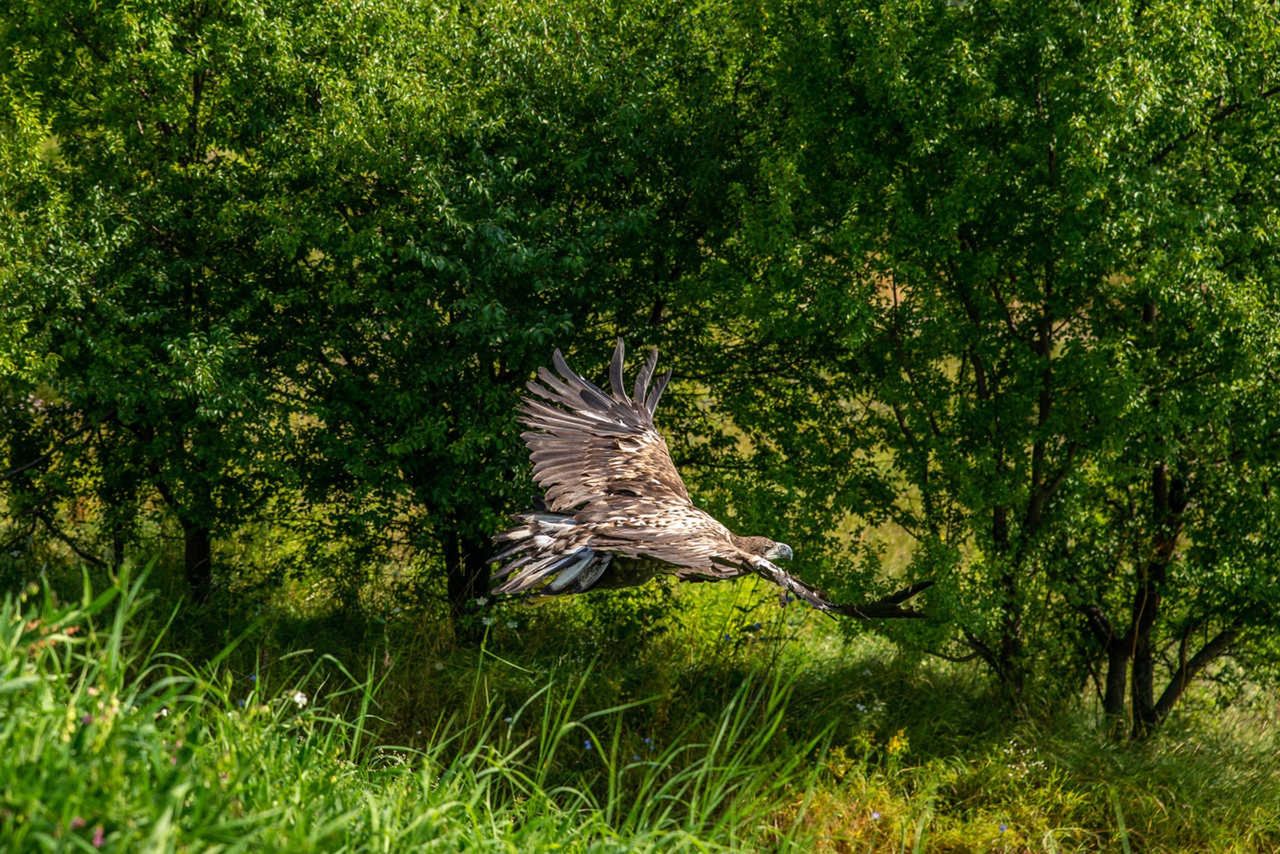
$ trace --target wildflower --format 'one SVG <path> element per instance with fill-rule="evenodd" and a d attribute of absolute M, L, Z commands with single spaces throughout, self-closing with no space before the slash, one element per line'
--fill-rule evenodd
<path fill-rule="evenodd" d="M 103 825 L 100 824 L 95 826 L 92 838 L 92 844 L 94 848 L 101 848 L 104 843 L 105 834 Z"/>
<path fill-rule="evenodd" d="M 730 635 L 726 633 L 722 636 L 722 640 L 726 642 L 730 641 L 731 639 Z"/>
<path fill-rule="evenodd" d="M 241 697 L 237 702 L 238 707 L 243 708 L 245 707 L 246 703 L 245 699 Z"/>
<path fill-rule="evenodd" d="M 495 617 L 487 616 L 482 619 L 482 623 L 487 627 L 493 626 L 496 621 Z"/>
<path fill-rule="evenodd" d="M 516 620 L 509 620 L 507 623 L 507 627 L 513 629 L 518 629 L 518 624 Z"/>
<path fill-rule="evenodd" d="M 1002 834 L 1007 831 L 1008 827 L 1006 823 L 1001 823 L 999 826 L 999 832 Z"/>
<path fill-rule="evenodd" d="M 759 622 L 755 622 L 749 626 L 749 630 L 754 632 L 762 630 L 762 624 Z"/>
<path fill-rule="evenodd" d="M 870 816 L 872 821 L 880 821 L 881 817 L 881 812 L 873 810 Z"/>
<path fill-rule="evenodd" d="M 166 707 L 162 707 L 156 712 L 155 719 L 158 720 L 163 719 L 168 717 L 169 713 L 169 709 Z"/>
<path fill-rule="evenodd" d="M 507 716 L 504 718 L 504 722 L 509 726 L 513 723 L 513 716 Z"/>
<path fill-rule="evenodd" d="M 483 607 L 487 605 L 489 601 L 487 597 L 482 596 L 478 597 L 474 600 L 474 604 L 479 607 Z"/>
<path fill-rule="evenodd" d="M 94 719 L 91 713 L 85 713 L 80 719 L 81 724 L 86 726 L 92 724 Z"/>
<path fill-rule="evenodd" d="M 86 693 L 91 697 L 97 697 L 100 693 L 99 689 L 95 686 L 87 686 Z"/>
<path fill-rule="evenodd" d="M 248 680 L 252 683 L 256 683 L 258 677 L 256 673 L 254 673 L 249 675 Z"/>
<path fill-rule="evenodd" d="M 78 815 L 72 818 L 70 825 L 71 830 L 77 830 L 85 826 L 86 820 Z"/>
<path fill-rule="evenodd" d="M 593 745 L 590 739 L 585 739 L 583 745 L 584 750 L 590 751 L 593 750 Z"/>
<path fill-rule="evenodd" d="M 296 690 L 290 698 L 299 710 L 303 708 L 308 704 L 308 698 L 306 694 L 299 690 Z"/>

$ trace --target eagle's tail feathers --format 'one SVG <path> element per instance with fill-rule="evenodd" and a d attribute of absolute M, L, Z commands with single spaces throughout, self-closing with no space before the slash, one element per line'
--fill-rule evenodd
<path fill-rule="evenodd" d="M 536 512 L 516 516 L 517 525 L 496 537 L 495 541 L 506 546 L 491 559 L 502 564 L 493 574 L 495 594 L 523 593 L 552 579 L 540 592 L 548 593 L 581 592 L 589 588 L 598 580 L 610 563 L 612 555 L 598 552 L 581 544 L 583 538 L 573 517 L 549 512 Z"/>
<path fill-rule="evenodd" d="M 556 562 L 553 566 L 559 573 L 555 579 L 549 584 L 548 589 L 550 593 L 559 593 L 574 582 L 595 557 L 595 553 L 590 549 L 583 547 L 572 553 L 566 558 Z"/>

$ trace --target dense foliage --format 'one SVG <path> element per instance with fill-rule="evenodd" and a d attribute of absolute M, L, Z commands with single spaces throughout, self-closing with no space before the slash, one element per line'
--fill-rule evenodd
<path fill-rule="evenodd" d="M 614 337 L 660 346 L 678 376 L 661 421 L 700 501 L 735 527 L 792 543 L 801 575 L 852 598 L 900 580 L 935 579 L 925 625 L 884 627 L 903 648 L 978 661 L 1015 701 L 1096 689 L 1108 714 L 1139 736 L 1163 721 L 1193 679 L 1237 662 L 1260 680 L 1274 661 L 1280 502 L 1270 487 L 1280 465 L 1280 290 L 1275 242 L 1280 231 L 1280 23 L 1269 3 L 1041 4 L 884 0 L 685 4 L 311 2 L 304 0 L 89 5 L 62 0 L 10 5 L 0 19 L 0 320 L 0 577 L 22 584 L 40 564 L 72 559 L 107 568 L 180 542 L 186 586 L 197 601 L 296 575 L 324 576 L 331 596 L 349 604 L 375 579 L 467 626 L 467 608 L 487 589 L 488 536 L 533 496 L 512 410 L 523 383 L 558 345 L 583 365 L 603 365 Z"/>

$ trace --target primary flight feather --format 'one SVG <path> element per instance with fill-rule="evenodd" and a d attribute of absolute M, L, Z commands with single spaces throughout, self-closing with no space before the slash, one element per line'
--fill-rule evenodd
<path fill-rule="evenodd" d="M 654 413 L 671 375 L 669 371 L 654 380 L 658 352 L 652 349 L 628 396 L 623 375 L 624 345 L 619 338 L 610 367 L 608 393 L 571 370 L 558 349 L 553 354 L 554 372 L 542 367 L 520 406 L 520 422 L 528 428 L 522 435 L 532 457 L 534 480 L 545 491 L 545 508 L 516 516 L 517 525 L 499 536 L 495 593 L 577 593 L 596 587 L 635 584 L 664 571 L 686 581 L 722 580 L 753 574 L 765 578 L 824 612 L 861 616 L 909 616 L 915 612 L 869 614 L 858 608 L 833 604 L 817 591 L 777 567 L 773 561 L 792 557 L 791 547 L 760 536 L 740 537 L 693 504 L 654 422 Z"/>

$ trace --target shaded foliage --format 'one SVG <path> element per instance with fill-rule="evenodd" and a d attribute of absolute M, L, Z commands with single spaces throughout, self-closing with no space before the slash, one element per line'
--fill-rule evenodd
<path fill-rule="evenodd" d="M 298 0 L 87 6 L 66 0 L 13 7 L 0 22 L 0 438 L 4 507 L 0 559 L 15 578 L 58 552 L 106 566 L 175 537 L 192 596 L 231 590 L 244 570 L 227 559 L 237 538 L 292 538 L 270 558 L 270 575 L 324 573 L 335 598 L 351 604 L 380 572 L 465 625 L 487 586 L 488 535 L 534 497 L 512 411 L 523 383 L 558 345 L 578 364 L 603 366 L 612 338 L 663 346 L 677 376 L 661 422 L 699 500 L 736 529 L 795 543 L 805 577 L 852 598 L 933 577 L 928 625 L 885 629 L 908 648 L 980 661 L 1015 701 L 1095 687 L 1107 711 L 1139 736 L 1161 722 L 1190 681 L 1232 654 L 1258 674 L 1274 660 L 1277 497 L 1277 176 L 1280 28 L 1267 4 L 1041 5 L 954 2 L 642 3 L 323 4 Z"/>

